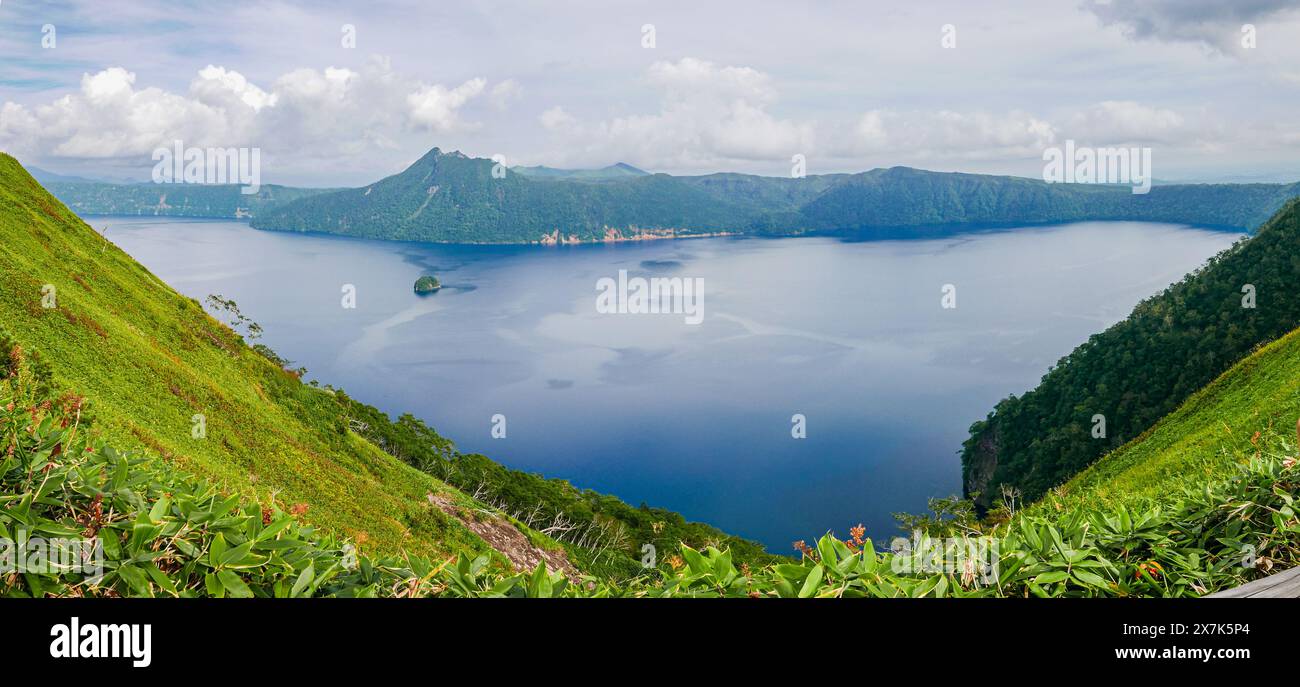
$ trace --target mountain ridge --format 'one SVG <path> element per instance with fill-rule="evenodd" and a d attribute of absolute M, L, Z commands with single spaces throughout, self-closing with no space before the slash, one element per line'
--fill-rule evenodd
<path fill-rule="evenodd" d="M 380 239 L 457 243 L 578 243 L 719 235 L 784 236 L 831 234 L 867 239 L 946 236 L 990 225 L 1013 226 L 1087 221 L 1162 221 L 1253 232 L 1290 197 L 1300 195 L 1300 184 L 1175 184 L 1154 186 L 1148 194 L 1133 194 L 1127 186 L 1049 183 L 1024 177 L 931 171 L 897 165 L 857 173 L 775 177 L 727 172 L 693 176 L 646 173 L 622 162 L 595 170 L 566 170 L 544 167 L 506 169 L 489 160 L 435 147 L 400 172 L 357 188 L 309 189 L 269 185 L 252 196 L 241 196 L 237 186 L 70 183 L 51 183 L 51 191 L 80 214 L 210 217 L 248 219 L 258 229 L 321 232 Z"/>

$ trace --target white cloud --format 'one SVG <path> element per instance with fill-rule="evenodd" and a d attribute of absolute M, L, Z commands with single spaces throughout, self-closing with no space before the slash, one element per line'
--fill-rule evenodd
<path fill-rule="evenodd" d="M 465 82 L 451 90 L 441 85 L 424 86 L 419 90 L 407 96 L 407 100 L 410 110 L 409 115 L 412 123 L 434 131 L 450 131 L 459 124 L 458 110 L 469 101 L 482 93 L 486 85 L 486 79 L 476 78 Z"/>
<path fill-rule="evenodd" d="M 739 100 L 765 103 L 774 100 L 776 95 L 769 76 L 752 68 L 729 66 L 719 67 L 708 61 L 688 57 L 675 62 L 658 61 L 648 67 L 647 80 L 665 91 L 670 100 L 687 100 L 701 98 L 713 98 L 730 101 Z"/>
<path fill-rule="evenodd" d="M 514 102 L 522 98 L 522 89 L 518 82 L 513 79 L 506 79 L 499 82 L 491 89 L 490 98 L 493 105 L 499 109 L 505 109 Z"/>
<path fill-rule="evenodd" d="M 543 127 L 549 130 L 560 130 L 569 129 L 577 125 L 577 120 L 560 106 L 555 106 L 543 112 L 539 117 L 539 121 Z"/>
<path fill-rule="evenodd" d="M 1133 101 L 1102 101 L 1061 113 L 1056 117 L 1017 110 L 999 112 L 916 111 L 872 110 L 862 114 L 846 139 L 851 142 L 837 151 L 841 156 L 866 156 L 883 164 L 911 164 L 929 161 L 1037 160 L 1044 149 L 1070 138 L 1084 145 L 1162 145 L 1164 150 L 1179 148 L 1204 151 L 1251 144 L 1252 133 L 1244 129 L 1234 130 L 1216 123 L 1201 108 L 1186 114 Z"/>
<path fill-rule="evenodd" d="M 1065 130 L 1069 137 L 1098 144 L 1172 141 L 1187 137 L 1192 127 L 1183 116 L 1173 110 L 1148 106 L 1132 101 L 1103 101 L 1077 112 L 1066 121 Z"/>
<path fill-rule="evenodd" d="M 940 111 L 897 111 L 876 109 L 863 114 L 853 131 L 856 140 L 846 145 L 846 150 L 857 154 L 878 155 L 905 155 L 913 159 L 998 159 L 1036 156 L 1056 141 L 1056 129 L 1046 120 L 1022 111 L 1012 111 L 1004 113 Z"/>
<path fill-rule="evenodd" d="M 455 87 L 411 82 L 394 73 L 386 59 L 373 59 L 357 70 L 343 68 L 297 69 L 279 76 L 269 88 L 259 87 L 239 72 L 211 64 L 198 71 L 185 94 L 138 86 L 136 74 L 118 66 L 82 76 L 79 89 L 45 104 L 25 105 L 7 101 L 0 109 L 0 148 L 33 159 L 67 158 L 136 159 L 180 140 L 190 146 L 258 147 L 274 155 L 277 151 L 301 164 L 355 154 L 372 149 L 396 149 L 404 136 L 418 132 L 444 132 L 471 126 L 461 116 L 466 105 L 485 91 L 488 82 L 482 78 L 472 78 Z M 504 94 L 518 88 L 516 84 L 499 91 Z"/>
<path fill-rule="evenodd" d="M 198 101 L 221 107 L 230 105 L 232 98 L 256 112 L 267 106 L 274 106 L 278 98 L 275 94 L 266 92 L 251 83 L 240 73 L 213 65 L 209 65 L 198 72 L 198 76 L 191 85 L 191 93 Z"/>
<path fill-rule="evenodd" d="M 30 109 L 7 102 L 0 120 L 0 146 L 10 150 L 64 157 L 87 158 L 107 158 L 147 154 L 163 140 L 182 138 L 204 142 L 226 137 L 237 123 L 222 110 L 195 99 L 152 88 L 135 88 L 136 74 L 115 67 L 82 77 L 79 91 L 65 95 L 48 104 Z"/>
<path fill-rule="evenodd" d="M 693 58 L 684 58 L 676 62 L 655 62 L 646 70 L 645 79 L 660 96 L 659 111 L 649 114 L 629 114 L 595 122 L 581 122 L 560 107 L 553 107 L 540 115 L 542 125 L 563 141 L 559 149 L 565 164 L 604 164 L 616 160 L 628 160 L 652 168 L 692 169 L 721 168 L 734 161 L 787 161 L 792 154 L 809 152 L 815 141 L 813 123 L 781 118 L 768 111 L 777 95 L 768 75 L 747 67 L 723 66 Z"/>
<path fill-rule="evenodd" d="M 1212 175 L 1220 168 L 1263 169 L 1286 178 L 1299 178 L 1295 113 L 1300 105 L 1300 12 L 1286 10 L 1300 0 L 1048 0 L 1044 2 L 939 0 L 920 10 L 879 11 L 856 3 L 815 3 L 797 7 L 773 0 L 656 4 L 654 18 L 628 3 L 516 4 L 506 13 L 489 0 L 448 3 L 376 2 L 361 15 L 340 17 L 307 0 L 236 4 L 116 3 L 111 13 L 89 0 L 44 3 L 41 20 L 61 27 L 58 49 L 38 52 L 26 31 L 0 33 L 0 146 L 41 151 L 22 160 L 56 171 L 92 176 L 133 176 L 140 160 L 50 158 L 53 151 L 99 154 L 153 147 L 158 139 L 207 137 L 262 146 L 269 180 L 301 184 L 362 184 L 390 173 L 435 145 L 481 156 L 501 151 L 526 164 L 602 165 L 621 160 L 661 172 L 728 170 L 788 174 L 791 147 L 808 155 L 810 172 L 852 171 L 893 163 L 1035 176 L 1042 163 L 1037 155 L 999 160 L 996 155 L 1036 146 L 1044 135 L 1031 120 L 1048 124 L 1058 140 L 1144 136 L 1157 151 L 1163 170 Z M 478 76 L 489 78 L 484 90 L 458 108 L 434 107 L 414 123 L 408 96 L 437 83 L 448 93 Z M 1101 101 L 1134 102 L 1181 116 L 1182 127 L 1160 115 L 1139 127 L 1123 114 L 1090 111 Z M 82 73 L 116 65 L 139 74 L 134 82 L 113 75 L 94 92 L 106 102 L 98 106 L 82 92 Z M 949 22 L 960 29 L 957 50 L 939 49 L 939 27 Z M 358 50 L 343 50 L 339 42 L 340 22 L 358 25 Z M 657 50 L 641 49 L 639 27 L 650 20 L 659 27 Z M 1257 48 L 1240 48 L 1243 23 L 1258 27 Z M 905 120 L 915 114 L 939 128 L 929 135 Z M 370 51 L 382 51 L 393 67 L 368 62 Z M 128 86 L 131 116 L 116 108 Z M 95 26 L 73 38 L 62 27 Z M 879 121 L 862 121 L 874 109 Z"/>

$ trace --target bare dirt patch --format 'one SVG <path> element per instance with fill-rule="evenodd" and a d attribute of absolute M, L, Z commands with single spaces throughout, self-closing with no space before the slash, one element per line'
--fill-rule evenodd
<path fill-rule="evenodd" d="M 518 571 L 531 571 L 544 560 L 548 570 L 562 572 L 572 581 L 578 580 L 581 574 L 568 560 L 563 552 L 543 549 L 535 545 L 508 519 L 500 515 L 481 511 L 469 511 L 454 504 L 448 495 L 428 493 L 427 497 L 430 503 L 459 520 L 494 549 L 507 557 Z"/>

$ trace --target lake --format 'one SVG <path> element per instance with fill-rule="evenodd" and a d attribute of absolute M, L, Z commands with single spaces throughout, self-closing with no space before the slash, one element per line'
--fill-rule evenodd
<path fill-rule="evenodd" d="M 968 428 L 1004 396 L 1026 392 L 1058 358 L 1239 238 L 1239 234 L 1149 223 L 1086 223 L 969 234 L 936 240 L 848 242 L 832 238 L 745 239 L 724 238 L 558 247 L 430 245 L 258 231 L 232 221 L 99 217 L 90 222 L 170 285 L 196 299 L 222 293 L 266 329 L 262 341 L 318 379 L 395 415 L 410 411 L 468 452 L 481 452 L 511 467 L 559 478 L 639 504 L 660 505 L 790 554 L 792 542 L 863 523 L 878 542 L 899 534 L 891 513 L 924 511 L 928 497 L 961 493 L 959 450 Z M 598 280 L 619 278 L 620 269 L 635 277 L 679 277 L 698 280 L 703 294 L 700 322 L 682 315 L 603 312 L 597 308 Z M 427 272 L 438 276 L 445 288 L 430 296 L 413 294 L 413 282 Z M 343 308 L 345 284 L 355 288 L 355 308 Z M 802 415 L 806 438 L 794 438 L 794 415 Z M 504 416 L 504 438 L 492 433 L 496 415 Z"/>

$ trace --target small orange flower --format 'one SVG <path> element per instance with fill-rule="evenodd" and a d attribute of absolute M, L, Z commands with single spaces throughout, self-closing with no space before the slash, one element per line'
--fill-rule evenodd
<path fill-rule="evenodd" d="M 1135 572 L 1135 578 L 1140 579 L 1144 573 L 1148 576 L 1156 579 L 1160 579 L 1163 568 L 1157 561 L 1152 560 L 1138 565 L 1138 569 Z"/>

